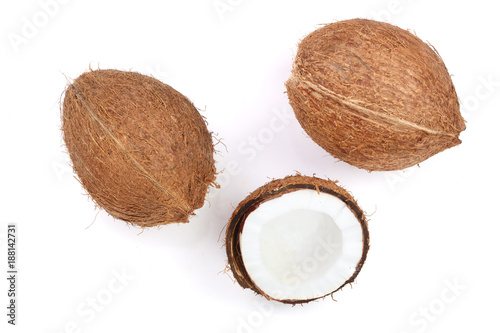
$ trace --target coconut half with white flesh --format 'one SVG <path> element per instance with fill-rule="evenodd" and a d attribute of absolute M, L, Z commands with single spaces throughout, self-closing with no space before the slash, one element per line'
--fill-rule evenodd
<path fill-rule="evenodd" d="M 229 222 L 226 235 L 226 248 L 229 265 L 237 282 L 244 288 L 249 288 L 268 299 L 293 304 L 304 303 L 330 295 L 348 284 L 353 282 L 363 266 L 369 246 L 369 235 L 365 215 L 350 194 L 333 181 L 297 175 L 271 181 L 257 189 L 238 205 Z"/>

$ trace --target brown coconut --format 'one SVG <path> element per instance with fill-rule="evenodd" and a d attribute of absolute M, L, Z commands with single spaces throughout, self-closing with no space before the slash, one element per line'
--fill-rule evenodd
<path fill-rule="evenodd" d="M 116 218 L 143 227 L 179 222 L 187 222 L 194 210 L 202 206 L 209 186 L 214 183 L 216 170 L 214 165 L 212 137 L 203 118 L 193 104 L 184 96 L 168 85 L 154 78 L 137 73 L 115 70 L 97 70 L 84 73 L 67 87 L 62 107 L 62 128 L 65 143 L 75 171 L 82 185 L 97 205 Z"/>
<path fill-rule="evenodd" d="M 456 92 L 448 71 L 437 51 L 410 32 L 389 24 L 363 19 L 354 19 L 329 24 L 315 31 L 303 39 L 299 45 L 291 75 L 286 84 L 289 100 L 299 122 L 309 136 L 319 145 L 335 157 L 357 167 L 369 170 L 394 170 L 407 168 L 423 161 L 435 154 L 461 143 L 459 135 L 465 128 Z"/>
<path fill-rule="evenodd" d="M 228 265 L 239 285 L 243 288 L 248 288 L 267 299 L 289 304 L 298 304 L 305 303 L 328 296 L 338 291 L 355 280 L 364 264 L 369 248 L 369 235 L 367 221 L 365 214 L 350 193 L 338 185 L 336 181 L 327 180 L 315 177 L 311 177 L 299 175 L 295 175 L 279 179 L 272 180 L 254 191 L 241 201 L 233 213 L 227 226 L 225 244 L 228 261 Z M 254 211 L 263 203 L 269 201 L 276 199 L 286 194 L 304 189 L 308 189 L 323 193 L 329 194 L 343 201 L 355 216 L 361 227 L 363 236 L 362 253 L 353 273 L 341 286 L 330 292 L 319 297 L 304 300 L 290 299 L 280 299 L 274 298 L 268 295 L 252 280 L 247 271 L 242 256 L 240 246 L 240 238 L 248 215 Z M 303 223 L 308 223 L 308 221 L 303 221 Z"/>

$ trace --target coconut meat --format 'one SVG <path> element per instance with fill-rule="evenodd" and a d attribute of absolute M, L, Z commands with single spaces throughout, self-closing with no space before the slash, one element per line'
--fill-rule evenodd
<path fill-rule="evenodd" d="M 262 203 L 246 217 L 240 237 L 240 248 L 243 262 L 249 276 L 261 291 L 276 300 L 308 300 L 328 295 L 343 285 L 355 272 L 356 268 L 362 257 L 364 243 L 362 227 L 355 215 L 343 201 L 330 194 L 308 189 L 301 189 Z"/>

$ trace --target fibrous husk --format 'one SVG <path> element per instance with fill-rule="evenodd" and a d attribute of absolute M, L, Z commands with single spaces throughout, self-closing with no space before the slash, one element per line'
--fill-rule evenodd
<path fill-rule="evenodd" d="M 299 45 L 291 75 L 286 84 L 289 100 L 298 120 L 308 135 L 318 144 L 335 157 L 357 167 L 369 170 L 394 170 L 407 168 L 425 160 L 435 154 L 461 143 L 459 135 L 465 128 L 455 88 L 445 65 L 436 51 L 410 32 L 389 24 L 363 19 L 355 19 L 329 24 L 315 31 L 303 39 Z"/>
<path fill-rule="evenodd" d="M 247 196 L 237 207 L 234 211 L 227 226 L 225 244 L 229 267 L 239 285 L 244 288 L 248 288 L 268 299 L 290 304 L 296 304 L 305 303 L 331 295 L 341 289 L 346 285 L 354 282 L 364 264 L 369 248 L 369 234 L 366 216 L 350 193 L 340 186 L 334 181 L 314 177 L 304 176 L 299 174 L 279 179 L 275 179 L 260 187 Z M 240 236 L 247 216 L 263 203 L 267 201 L 275 199 L 285 194 L 304 189 L 309 189 L 330 194 L 338 198 L 346 204 L 358 220 L 362 229 L 363 237 L 363 250 L 361 258 L 356 267 L 353 275 L 341 286 L 330 294 L 308 300 L 280 299 L 274 299 L 261 290 L 250 277 L 245 268 L 240 248 Z"/>
<path fill-rule="evenodd" d="M 215 182 L 214 151 L 211 134 L 208 130 L 204 119 L 188 99 L 171 87 L 154 78 L 137 73 L 114 70 L 97 70 L 84 73 L 67 87 L 62 107 L 62 127 L 65 143 L 75 171 L 82 185 L 97 205 L 116 218 L 143 227 L 147 227 L 176 222 L 187 222 L 194 210 L 202 206 L 209 186 Z"/>

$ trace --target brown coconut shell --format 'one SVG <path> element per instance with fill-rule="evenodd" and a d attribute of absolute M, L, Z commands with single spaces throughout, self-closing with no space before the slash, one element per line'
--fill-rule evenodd
<path fill-rule="evenodd" d="M 444 62 L 434 48 L 425 43 L 413 34 L 390 24 L 363 19 L 354 19 L 330 24 L 315 31 L 303 39 L 299 45 L 291 75 L 286 84 L 289 100 L 299 122 L 308 135 L 319 145 L 335 157 L 357 167 L 369 170 L 394 170 L 407 168 L 423 161 L 435 154 L 461 143 L 459 135 L 465 128 L 456 92 Z"/>
<path fill-rule="evenodd" d="M 273 180 L 262 186 L 254 191 L 243 200 L 239 204 L 233 213 L 227 226 L 225 243 L 228 260 L 228 264 L 236 280 L 241 287 L 248 288 L 270 300 L 277 301 L 288 304 L 296 304 L 305 303 L 331 295 L 341 289 L 345 286 L 354 282 L 364 264 L 369 248 L 369 234 L 366 216 L 350 193 L 338 185 L 334 181 L 313 177 L 299 175 L 295 175 L 279 179 Z M 358 219 L 362 229 L 364 242 L 362 256 L 356 267 L 354 274 L 340 287 L 329 294 L 320 297 L 307 300 L 297 300 L 291 299 L 281 300 L 273 298 L 268 295 L 259 288 L 250 277 L 245 268 L 240 249 L 240 236 L 247 216 L 264 202 L 275 199 L 287 193 L 303 189 L 310 189 L 330 194 L 338 198 L 344 202 Z"/>
<path fill-rule="evenodd" d="M 202 206 L 209 186 L 215 182 L 214 151 L 211 134 L 208 130 L 204 119 L 192 103 L 184 96 L 171 87 L 154 78 L 137 73 L 114 70 L 96 70 L 84 73 L 67 87 L 62 107 L 62 128 L 65 143 L 75 171 L 82 185 L 97 205 L 116 218 L 143 227 L 147 227 L 176 222 L 187 222 L 194 210 Z"/>

